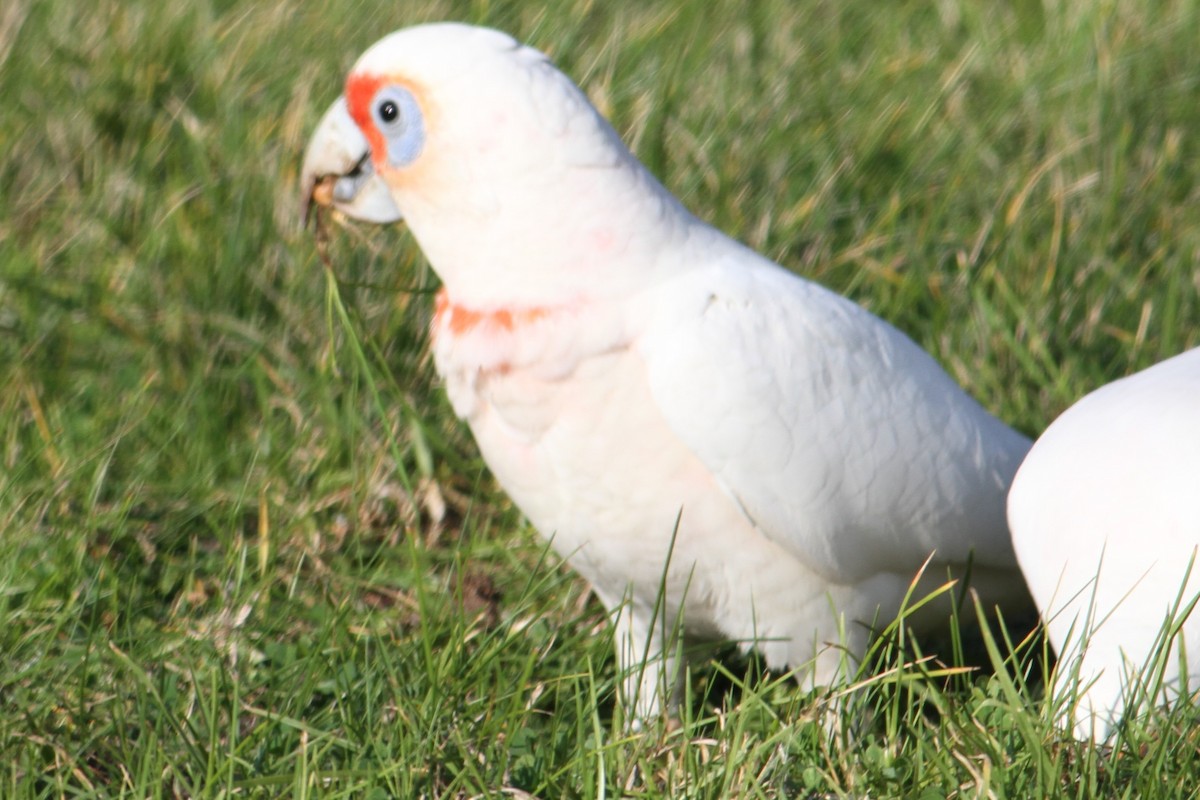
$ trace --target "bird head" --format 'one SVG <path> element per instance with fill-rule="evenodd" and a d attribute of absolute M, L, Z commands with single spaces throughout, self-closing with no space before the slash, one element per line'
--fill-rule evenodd
<path fill-rule="evenodd" d="M 401 30 L 380 40 L 363 54 L 346 78 L 344 95 L 335 101 L 319 124 L 304 158 L 302 197 L 306 217 L 313 203 L 330 206 L 355 219 L 383 223 L 405 220 L 435 270 L 456 299 L 532 304 L 579 293 L 581 277 L 600 270 L 641 235 L 646 221 L 679 209 L 677 202 L 645 171 L 579 89 L 540 53 L 495 30 L 444 22 Z"/>

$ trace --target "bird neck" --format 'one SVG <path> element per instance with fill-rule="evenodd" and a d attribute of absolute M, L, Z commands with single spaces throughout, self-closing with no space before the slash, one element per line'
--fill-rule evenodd
<path fill-rule="evenodd" d="M 495 308 L 524 309 L 558 306 L 587 298 L 610 299 L 627 295 L 682 268 L 678 245 L 699 222 L 631 156 L 609 168 L 562 170 L 557 180 L 511 180 L 500 192 L 477 186 L 468 200 L 438 206 L 418 200 L 404 205 L 408 225 L 454 303 L 482 311 Z"/>

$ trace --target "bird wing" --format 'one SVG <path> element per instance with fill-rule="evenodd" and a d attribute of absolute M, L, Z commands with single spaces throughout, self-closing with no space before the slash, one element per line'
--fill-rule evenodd
<path fill-rule="evenodd" d="M 651 391 L 669 427 L 687 445 L 761 532 L 831 580 L 845 583 L 881 572 L 913 572 L 936 550 L 935 561 L 1009 567 L 1015 564 L 1004 518 L 1004 493 L 1030 442 L 989 415 L 954 383 L 932 358 L 896 329 L 844 298 L 799 278 L 733 242 L 712 248 L 724 252 L 705 267 L 688 270 L 648 291 L 638 315 L 645 325 L 636 344 L 645 362 Z"/>

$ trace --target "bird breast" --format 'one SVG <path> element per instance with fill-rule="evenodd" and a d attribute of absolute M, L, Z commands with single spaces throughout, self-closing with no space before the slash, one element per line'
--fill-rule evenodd
<path fill-rule="evenodd" d="M 628 594 L 633 602 L 652 604 L 663 584 L 670 613 L 684 613 L 692 635 L 713 637 L 730 627 L 752 631 L 752 621 L 725 619 L 739 608 L 748 608 L 748 586 L 738 584 L 737 575 L 765 575 L 779 570 L 779 584 L 794 584 L 796 567 L 777 546 L 760 535 L 699 459 L 672 433 L 652 397 L 643 362 L 633 346 L 629 326 L 610 310 L 582 303 L 566 309 L 480 313 L 458 309 L 445 297 L 434 320 L 435 358 L 457 412 L 466 419 L 493 475 L 530 521 L 611 606 Z M 814 586 L 813 594 L 824 603 L 823 587 Z"/>

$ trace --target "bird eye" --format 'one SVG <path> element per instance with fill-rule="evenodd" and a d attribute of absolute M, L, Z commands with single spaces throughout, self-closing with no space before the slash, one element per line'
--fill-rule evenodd
<path fill-rule="evenodd" d="M 394 166 L 398 167 L 410 164 L 421 154 L 425 138 L 423 117 L 420 105 L 409 89 L 399 85 L 388 85 L 381 88 L 372 99 L 370 107 L 373 122 L 383 137 L 387 150 L 387 160 Z"/>

